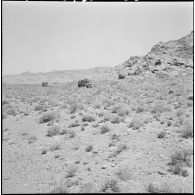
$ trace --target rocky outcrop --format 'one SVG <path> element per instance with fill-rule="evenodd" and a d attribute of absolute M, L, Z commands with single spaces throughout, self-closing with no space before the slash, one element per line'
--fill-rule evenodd
<path fill-rule="evenodd" d="M 118 74 L 124 75 L 127 79 L 128 77 L 129 76 L 136 76 L 140 75 L 144 76 L 153 74 L 158 75 L 162 75 L 171 74 L 175 75 L 188 73 L 192 73 L 193 69 L 193 35 L 194 37 L 193 30 L 190 34 L 180 39 L 163 43 L 164 42 L 160 42 L 153 47 L 150 52 L 149 52 L 144 56 L 135 56 L 131 57 L 126 61 L 117 67 Z"/>

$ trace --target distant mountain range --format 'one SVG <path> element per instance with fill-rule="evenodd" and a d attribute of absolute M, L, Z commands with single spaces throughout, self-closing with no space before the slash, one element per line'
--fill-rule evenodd
<path fill-rule="evenodd" d="M 190 34 L 177 40 L 165 42 L 166 43 L 160 42 L 153 47 L 145 56 L 132 56 L 127 60 L 121 64 L 115 67 L 98 67 L 90 69 L 82 70 L 75 70 L 53 71 L 46 73 L 34 73 L 26 72 L 16 75 L 7 75 L 3 76 L 3 83 L 16 84 L 27 84 L 40 83 L 46 81 L 50 83 L 63 83 L 68 82 L 77 81 L 84 78 L 95 80 L 114 79 L 118 79 L 120 74 L 123 79 L 129 78 L 133 78 L 139 76 L 163 75 L 176 75 L 189 73 L 193 73 L 193 42 L 194 34 L 193 30 Z"/>
<path fill-rule="evenodd" d="M 45 73 L 38 73 L 24 72 L 20 74 L 14 75 L 7 75 L 3 76 L 3 83 L 24 84 L 24 83 L 29 84 L 45 82 L 46 81 L 50 83 L 62 83 L 74 81 L 79 81 L 77 80 L 85 78 L 92 79 L 100 79 L 107 76 L 108 74 L 109 76 L 112 69 L 113 68 L 107 67 L 95 67 L 95 68 L 83 70 L 71 70 L 57 71 L 53 71 Z"/>

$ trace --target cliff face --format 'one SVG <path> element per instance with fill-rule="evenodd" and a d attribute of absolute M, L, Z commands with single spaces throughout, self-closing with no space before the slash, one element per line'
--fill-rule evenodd
<path fill-rule="evenodd" d="M 165 43 L 161 42 L 157 44 L 144 56 L 138 57 L 140 56 L 135 56 L 131 57 L 126 61 L 122 64 L 117 67 L 117 69 L 118 73 L 126 77 L 131 76 L 142 75 L 161 74 L 171 74 L 175 75 L 188 73 L 192 73 L 193 69 L 193 30 L 190 34 L 180 39 L 172 41 L 165 42 Z"/>

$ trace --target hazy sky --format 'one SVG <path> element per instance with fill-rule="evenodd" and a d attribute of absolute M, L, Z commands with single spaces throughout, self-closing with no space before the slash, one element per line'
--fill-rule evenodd
<path fill-rule="evenodd" d="M 153 45 L 161 41 L 167 41 L 177 39 L 189 34 L 193 27 L 193 2 L 168 2 L 164 3 L 156 2 L 125 2 L 119 3 L 115 2 L 111 3 L 94 3 L 90 2 L 86 3 L 76 2 L 78 3 L 56 2 L 2 2 L 3 10 L 2 14 L 3 28 L 3 74 L 17 74 L 25 71 L 36 72 L 48 72 L 54 70 L 79 69 L 84 69 L 99 66 L 115 66 L 122 63 L 131 56 L 136 55 L 143 55 L 147 53 Z"/>

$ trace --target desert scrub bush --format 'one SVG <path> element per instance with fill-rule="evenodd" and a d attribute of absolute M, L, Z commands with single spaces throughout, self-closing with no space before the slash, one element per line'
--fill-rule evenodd
<path fill-rule="evenodd" d="M 120 123 L 121 121 L 121 120 L 118 116 L 114 116 L 111 121 L 111 123 L 116 124 L 116 123 Z"/>
<path fill-rule="evenodd" d="M 60 131 L 60 135 L 63 135 L 68 134 L 68 130 L 64 128 Z"/>
<path fill-rule="evenodd" d="M 134 130 L 138 130 L 142 125 L 143 127 L 143 121 L 142 123 L 141 119 L 137 118 L 133 118 L 131 122 L 128 127 L 133 129 Z"/>
<path fill-rule="evenodd" d="M 133 173 L 132 175 L 132 171 L 127 167 L 123 167 L 125 168 L 120 168 L 116 171 L 116 175 L 122 180 L 124 181 L 128 181 L 128 180 L 132 179 Z"/>
<path fill-rule="evenodd" d="M 118 145 L 116 150 L 114 152 L 114 156 L 118 155 L 119 154 L 123 151 L 127 149 L 127 145 L 122 143 Z"/>
<path fill-rule="evenodd" d="M 64 186 L 57 186 L 59 187 L 54 187 L 56 188 L 52 189 L 51 193 L 57 194 L 61 194 L 68 193 L 68 192 Z"/>
<path fill-rule="evenodd" d="M 146 116 L 145 118 L 144 116 L 143 123 L 147 123 L 145 124 L 152 122 L 153 121 L 153 117 L 151 116 Z"/>
<path fill-rule="evenodd" d="M 96 119 L 92 116 L 88 115 L 84 115 L 86 116 L 83 116 L 82 121 L 85 122 L 94 122 Z"/>
<path fill-rule="evenodd" d="M 174 124 L 175 127 L 179 127 L 183 125 L 184 123 L 184 118 L 180 116 L 180 117 L 177 118 Z"/>
<path fill-rule="evenodd" d="M 100 124 L 96 123 L 91 126 L 94 128 L 95 128 L 99 126 L 99 125 Z"/>
<path fill-rule="evenodd" d="M 69 138 L 74 138 L 76 135 L 75 131 L 69 131 L 68 134 L 69 134 Z"/>
<path fill-rule="evenodd" d="M 144 108 L 140 106 L 139 105 L 136 109 L 136 112 L 139 113 L 144 112 Z"/>
<path fill-rule="evenodd" d="M 68 169 L 65 175 L 66 178 L 70 178 L 74 177 L 76 172 L 77 172 L 77 168 L 73 166 L 69 166 L 71 167 L 68 167 Z"/>
<path fill-rule="evenodd" d="M 189 138 L 193 138 L 193 126 L 190 121 L 185 121 L 183 126 L 182 126 L 180 130 L 181 133 L 181 137 L 188 139 Z"/>
<path fill-rule="evenodd" d="M 179 117 L 185 114 L 185 111 L 182 109 L 178 109 L 176 113 L 176 116 Z"/>
<path fill-rule="evenodd" d="M 60 114 L 56 112 L 52 111 L 54 112 L 48 112 L 43 115 L 40 119 L 39 122 L 41 123 L 45 123 L 50 121 L 54 121 L 56 119 L 60 117 Z"/>
<path fill-rule="evenodd" d="M 158 133 L 157 138 L 160 138 L 161 139 L 165 137 L 166 133 L 165 131 L 160 131 L 162 132 Z"/>
<path fill-rule="evenodd" d="M 77 103 L 78 102 L 74 102 L 70 104 L 68 110 L 69 108 L 69 113 L 72 114 L 76 112 L 77 110 L 82 109 L 83 109 L 83 106 Z"/>
<path fill-rule="evenodd" d="M 11 102 L 8 100 L 3 100 L 2 103 L 2 105 L 9 104 Z"/>
<path fill-rule="evenodd" d="M 112 179 L 110 180 L 105 181 L 105 182 L 102 186 L 100 191 L 103 192 L 111 191 L 112 192 L 120 192 L 120 187 L 119 189 L 118 182 L 116 180 Z"/>
<path fill-rule="evenodd" d="M 124 116 L 129 114 L 129 108 L 128 110 L 127 106 L 123 105 L 116 105 L 112 107 L 111 112 L 112 113 L 116 113 L 120 116 Z"/>
<path fill-rule="evenodd" d="M 119 109 L 121 106 L 122 105 L 116 105 L 111 108 L 111 113 L 117 113 Z"/>
<path fill-rule="evenodd" d="M 74 122 L 67 127 L 70 128 L 77 127 L 81 125 L 78 121 L 76 121 Z"/>
<path fill-rule="evenodd" d="M 152 193 L 173 193 L 173 191 L 171 187 L 167 184 L 166 183 L 159 185 L 160 184 L 156 185 L 152 183 L 151 183 L 146 187 L 146 191 Z"/>
<path fill-rule="evenodd" d="M 182 165 L 181 164 L 177 164 L 175 165 L 170 167 L 169 171 L 177 175 L 184 176 L 182 177 L 187 177 L 188 175 L 188 173 L 186 169 L 183 169 Z"/>
<path fill-rule="evenodd" d="M 86 152 L 88 152 L 92 151 L 93 147 L 92 145 L 88 145 L 85 149 Z"/>
<path fill-rule="evenodd" d="M 95 102 L 93 106 L 96 110 L 97 109 L 101 108 L 101 104 L 99 102 Z"/>
<path fill-rule="evenodd" d="M 2 115 L 2 119 L 7 119 L 7 114 L 3 112 Z"/>
<path fill-rule="evenodd" d="M 61 134 L 60 129 L 60 127 L 56 125 L 48 128 L 46 136 L 50 137 L 54 136 L 59 135 Z"/>
<path fill-rule="evenodd" d="M 40 111 L 44 110 L 44 107 L 42 105 L 39 105 L 35 106 L 34 110 L 36 111 Z"/>
<path fill-rule="evenodd" d="M 71 119 L 73 119 L 77 117 L 75 115 L 71 115 L 70 118 Z"/>
<path fill-rule="evenodd" d="M 123 106 L 119 108 L 121 109 L 118 110 L 118 115 L 122 117 L 123 116 L 125 116 L 129 114 L 129 109 L 127 107 Z"/>
<path fill-rule="evenodd" d="M 104 134 L 110 131 L 110 128 L 106 125 L 102 125 L 100 128 L 100 133 L 103 134 Z"/>
<path fill-rule="evenodd" d="M 111 115 L 107 113 L 104 113 L 103 121 L 106 122 L 107 121 L 111 121 L 112 119 Z"/>
<path fill-rule="evenodd" d="M 51 146 L 50 145 L 49 151 L 54 151 L 62 149 L 61 148 L 60 144 L 55 144 Z"/>
<path fill-rule="evenodd" d="M 180 150 L 175 151 L 175 153 L 170 156 L 171 160 L 172 161 L 168 164 L 171 165 L 177 165 L 179 164 L 183 166 L 188 166 L 189 168 L 192 164 L 191 163 L 191 157 L 192 153 L 191 151 L 186 149 L 184 149 Z"/>
<path fill-rule="evenodd" d="M 16 116 L 16 112 L 14 108 L 10 108 L 5 112 L 9 115 Z"/>
<path fill-rule="evenodd" d="M 161 105 L 162 104 L 157 104 L 151 109 L 151 113 L 155 114 L 159 114 L 159 115 L 165 112 L 170 112 L 171 111 L 170 107 Z"/>
<path fill-rule="evenodd" d="M 93 183 L 89 182 L 81 186 L 80 191 L 79 189 L 79 193 L 98 193 L 98 191 Z"/>
<path fill-rule="evenodd" d="M 37 139 L 37 137 L 35 136 L 30 136 L 28 139 L 28 143 L 30 144 L 34 143 Z"/>
<path fill-rule="evenodd" d="M 104 99 L 102 103 L 104 106 L 109 107 L 113 105 L 115 103 L 113 101 L 106 99 Z"/>
<path fill-rule="evenodd" d="M 46 148 L 45 150 L 44 148 L 41 153 L 42 154 L 46 154 L 47 152 Z"/>

